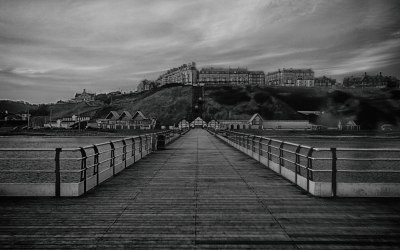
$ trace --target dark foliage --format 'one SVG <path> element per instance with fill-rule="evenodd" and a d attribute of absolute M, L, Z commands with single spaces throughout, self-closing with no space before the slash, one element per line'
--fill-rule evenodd
<path fill-rule="evenodd" d="M 392 90 L 390 93 L 391 98 L 396 100 L 400 100 L 400 90 Z"/>
<path fill-rule="evenodd" d="M 48 116 L 50 114 L 49 107 L 46 105 L 42 105 L 44 104 L 40 105 L 38 105 L 40 106 L 36 109 L 31 110 L 30 113 L 33 116 Z"/>
<path fill-rule="evenodd" d="M 254 96 L 254 100 L 259 104 L 265 103 L 266 102 L 270 102 L 271 100 L 271 98 L 269 94 L 264 92 L 257 92 Z"/>
<path fill-rule="evenodd" d="M 245 90 L 241 88 L 223 87 L 223 89 L 222 90 L 218 90 L 214 92 L 211 94 L 214 99 L 219 103 L 223 105 L 235 105 L 242 102 L 247 102 L 251 100 L 251 99 Z"/>
<path fill-rule="evenodd" d="M 343 103 L 347 101 L 349 99 L 353 97 L 351 94 L 345 92 L 339 91 L 334 91 L 328 96 L 336 103 Z"/>

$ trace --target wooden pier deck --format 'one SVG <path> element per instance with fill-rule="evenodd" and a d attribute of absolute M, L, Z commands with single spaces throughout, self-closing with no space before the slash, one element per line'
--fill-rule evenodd
<path fill-rule="evenodd" d="M 326 199 L 310 197 L 294 186 L 254 160 L 225 144 L 204 130 L 197 129 L 191 131 L 162 151 L 155 152 L 83 196 L 76 198 L 0 198 L 0 245 L 2 249 L 11 248 L 58 248 L 92 248 L 99 249 L 122 248 L 132 249 L 141 248 L 179 248 L 190 249 L 219 248 L 302 249 L 310 248 L 321 249 L 375 249 L 400 248 L 400 199 Z"/>

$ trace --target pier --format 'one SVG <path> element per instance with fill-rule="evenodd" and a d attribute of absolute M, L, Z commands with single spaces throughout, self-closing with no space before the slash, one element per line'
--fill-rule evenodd
<path fill-rule="evenodd" d="M 239 151 L 202 129 L 193 129 L 163 150 L 155 151 L 83 195 L 71 198 L 0 197 L 0 243 L 3 248 L 37 248 L 98 248 L 102 249 L 117 248 L 162 248 L 181 249 L 226 248 L 293 249 L 303 248 L 334 249 L 356 248 L 371 249 L 383 249 L 400 247 L 400 199 L 393 198 L 317 198 L 285 179 L 256 160 Z"/>

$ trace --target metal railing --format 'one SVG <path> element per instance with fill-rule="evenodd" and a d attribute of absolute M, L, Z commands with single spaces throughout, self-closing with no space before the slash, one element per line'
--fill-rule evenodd
<path fill-rule="evenodd" d="M 100 184 L 103 180 L 100 179 L 102 172 L 111 171 L 113 176 L 120 170 L 127 167 L 157 148 L 157 136 L 163 135 L 166 143 L 170 142 L 175 134 L 171 130 L 155 133 L 140 135 L 122 139 L 75 148 L 0 148 L 0 183 L 54 183 L 55 187 L 55 197 L 61 197 L 61 183 L 83 183 L 83 193 Z M 89 189 L 87 186 L 87 181 L 92 178 L 95 178 L 95 185 Z"/>
<path fill-rule="evenodd" d="M 233 143 L 251 152 L 260 162 L 262 158 L 267 159 L 266 163 L 269 168 L 272 161 L 277 164 L 278 168 L 277 172 L 282 175 L 283 168 L 290 170 L 295 173 L 292 182 L 299 186 L 298 179 L 300 176 L 306 178 L 306 187 L 301 187 L 308 192 L 310 192 L 310 181 L 331 182 L 331 196 L 335 197 L 337 194 L 337 185 L 340 178 L 340 182 L 353 183 L 369 182 L 373 183 L 400 183 L 400 148 L 351 148 L 333 147 L 329 148 L 315 147 L 288 142 L 270 138 L 237 132 L 225 131 L 216 132 Z"/>

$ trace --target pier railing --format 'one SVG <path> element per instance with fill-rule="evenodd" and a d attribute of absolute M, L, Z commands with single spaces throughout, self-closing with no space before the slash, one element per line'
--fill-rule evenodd
<path fill-rule="evenodd" d="M 400 197 L 400 148 L 348 148 L 336 147 L 324 148 L 298 144 L 265 137 L 242 133 L 229 131 L 222 131 L 217 134 L 213 133 L 221 139 L 252 157 L 292 182 L 312 195 L 326 197 L 345 196 L 358 197 L 368 196 L 377 197 Z"/>
<path fill-rule="evenodd" d="M 161 132 L 141 135 L 75 148 L 0 148 L 0 196 L 78 196 L 85 193 L 99 184 L 120 172 L 153 151 L 157 149 L 159 143 L 168 143 L 173 139 L 177 137 L 171 130 Z"/>

